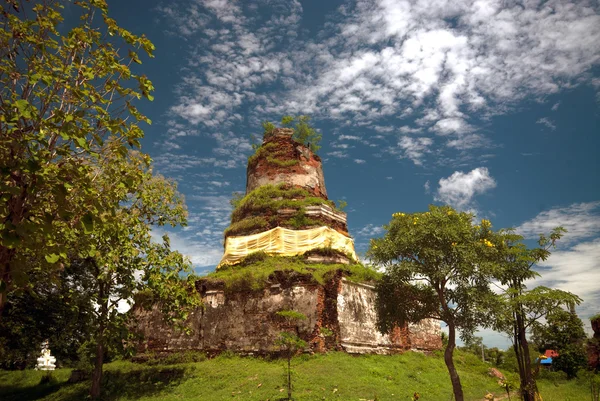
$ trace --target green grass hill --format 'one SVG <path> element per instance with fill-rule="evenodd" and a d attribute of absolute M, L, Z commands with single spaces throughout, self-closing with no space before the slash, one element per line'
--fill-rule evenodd
<path fill-rule="evenodd" d="M 134 363 L 127 361 L 117 361 L 105 365 L 105 374 L 103 400 L 173 401 L 178 400 L 268 400 L 272 401 L 285 399 L 284 360 L 246 357 L 225 354 L 215 358 L 191 363 L 168 364 L 168 360 L 161 363 Z M 303 355 L 293 358 L 294 382 L 294 400 L 410 400 L 415 391 L 421 395 L 420 401 L 451 401 L 452 390 L 441 351 L 430 355 L 414 352 L 391 356 L 371 355 L 357 356 L 339 352 L 325 354 Z M 29 370 L 21 371 L 0 371 L 0 399 L 7 401 L 47 400 L 76 401 L 86 399 L 90 381 L 69 384 L 70 369 L 59 369 L 54 372 L 49 383 L 39 384 L 45 372 Z M 455 358 L 467 400 L 483 400 L 488 391 L 500 398 L 505 395 L 495 379 L 488 375 L 488 365 L 478 360 L 476 356 L 458 351 Z M 539 380 L 540 390 L 544 401 L 579 401 L 589 399 L 589 391 L 585 384 L 576 380 L 568 381 L 551 374 L 549 378 Z M 513 374 L 509 374 L 509 379 L 517 379 Z"/>

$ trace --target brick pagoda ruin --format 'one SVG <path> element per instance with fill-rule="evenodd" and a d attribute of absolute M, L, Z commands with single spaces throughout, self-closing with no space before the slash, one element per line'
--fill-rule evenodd
<path fill-rule="evenodd" d="M 139 328 L 145 339 L 140 345 L 140 351 L 169 352 L 192 350 L 215 352 L 227 350 L 244 353 L 267 353 L 275 350 L 274 343 L 284 324 L 276 312 L 283 310 L 294 310 L 307 316 L 296 325 L 297 334 L 307 342 L 313 351 L 342 350 L 352 353 L 392 353 L 410 349 L 429 350 L 442 348 L 439 322 L 430 319 L 381 335 L 376 326 L 375 292 L 372 283 L 356 281 L 344 266 L 358 266 L 353 242 L 348 233 L 346 214 L 336 209 L 327 196 L 321 160 L 309 147 L 293 141 L 293 129 L 279 128 L 265 136 L 262 144 L 248 161 L 246 195 L 232 212 L 231 224 L 225 232 L 225 253 L 217 269 L 244 269 L 251 274 L 253 265 L 246 257 L 258 254 L 280 256 L 281 268 L 269 275 L 267 283 L 260 289 L 228 288 L 223 280 L 210 277 L 200 279 L 195 283 L 204 305 L 191 314 L 186 324 L 193 330 L 190 336 L 163 324 L 157 310 L 145 312 L 138 308 Z M 299 273 L 285 268 L 286 257 L 305 263 L 308 269 L 336 265 L 321 283 L 310 274 Z"/>

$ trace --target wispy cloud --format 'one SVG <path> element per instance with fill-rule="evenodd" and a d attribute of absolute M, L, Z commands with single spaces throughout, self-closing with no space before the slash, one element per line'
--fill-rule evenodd
<path fill-rule="evenodd" d="M 584 302 L 578 308 L 578 312 L 587 324 L 587 319 L 600 311 L 600 292 L 597 287 L 600 282 L 600 238 L 590 241 L 582 242 L 568 249 L 554 251 L 547 260 L 539 263 L 541 276 L 533 281 L 530 285 L 542 285 L 571 292 L 581 297 Z"/>
<path fill-rule="evenodd" d="M 537 120 L 536 123 L 539 124 L 543 125 L 553 131 L 556 130 L 556 126 L 555 123 L 548 118 L 546 117 L 544 117 Z"/>
<path fill-rule="evenodd" d="M 344 151 L 334 151 L 332 152 L 328 152 L 327 155 L 332 157 L 339 158 L 345 158 L 349 157 L 348 153 Z"/>
<path fill-rule="evenodd" d="M 175 101 L 170 105 L 164 137 L 157 141 L 156 164 L 160 171 L 178 178 L 208 168 L 223 172 L 244 166 L 251 148 L 248 136 L 266 119 L 276 120 L 284 114 L 310 114 L 317 120 L 328 120 L 339 127 L 331 151 L 322 150 L 327 157 L 350 159 L 349 149 L 355 146 L 370 149 L 377 157 L 406 157 L 417 165 L 424 165 L 429 155 L 436 154 L 435 165 L 457 165 L 481 159 L 481 153 L 472 150 L 491 146 L 494 141 L 479 126 L 481 118 L 507 112 L 525 98 L 542 98 L 579 84 L 600 84 L 588 71 L 600 62 L 600 14 L 591 0 L 512 3 L 482 0 L 392 2 L 387 0 L 359 0 L 341 6 L 313 38 L 301 27 L 302 5 L 296 0 L 275 0 L 251 2 L 220 0 L 172 0 L 157 8 L 162 28 L 181 39 L 189 52 L 179 72 L 179 83 L 174 89 Z M 222 196 L 225 185 L 212 184 L 221 180 L 203 177 L 190 207 L 193 220 L 185 234 L 204 249 L 220 249 L 222 231 L 228 223 L 228 211 L 217 208 L 208 197 Z M 495 181 L 485 168 L 479 168 L 467 173 L 458 172 L 440 181 L 435 198 L 461 208 L 473 207 L 475 197 L 495 187 Z M 213 146 L 200 151 L 187 143 L 197 136 L 210 139 Z"/>
<path fill-rule="evenodd" d="M 406 136 L 402 136 L 398 143 L 399 148 L 404 152 L 400 156 L 404 158 L 409 158 L 416 165 L 421 166 L 423 163 L 423 158 L 425 154 L 430 152 L 429 149 L 433 142 L 432 138 L 423 137 L 415 138 Z"/>
<path fill-rule="evenodd" d="M 379 226 L 372 224 L 367 224 L 356 232 L 356 235 L 362 237 L 366 237 L 371 238 L 383 234 L 384 230 L 383 226 Z"/>
<path fill-rule="evenodd" d="M 398 130 L 405 134 L 428 131 L 445 137 L 438 143 L 434 137 L 432 146 L 464 150 L 490 145 L 490 140 L 477 130 L 476 116 L 504 113 L 522 99 L 533 96 L 542 97 L 581 83 L 593 83 L 588 71 L 600 61 L 600 15 L 591 1 L 566 2 L 555 0 L 542 4 L 468 0 L 431 2 L 426 0 L 412 2 L 372 1 L 361 0 L 341 8 L 315 39 L 299 36 L 302 7 L 297 0 L 249 3 L 220 0 L 197 0 L 191 4 L 175 1 L 158 9 L 172 30 L 187 38 L 190 48 L 189 64 L 181 71 L 182 80 L 177 90 L 178 100 L 172 107 L 172 114 L 191 124 L 208 128 L 228 128 L 241 123 L 257 123 L 271 115 L 279 116 L 285 113 L 301 113 L 335 120 L 339 126 L 375 126 L 359 135 L 343 134 L 339 140 L 358 140 L 378 132 L 393 132 L 387 120 L 396 116 L 415 119 L 415 125 L 404 125 Z"/>
<path fill-rule="evenodd" d="M 600 219 L 600 201 L 595 202 L 577 203 L 564 207 L 556 207 L 541 213 L 517 227 L 516 231 L 527 238 L 535 238 L 540 234 L 547 234 L 554 228 L 560 225 L 569 231 L 558 243 L 558 247 L 552 251 L 551 256 L 546 260 L 538 263 L 538 270 L 541 276 L 529 282 L 528 286 L 532 287 L 540 285 L 556 288 L 571 292 L 581 297 L 584 302 L 578 308 L 578 312 L 589 328 L 588 318 L 600 311 L 600 292 L 597 287 L 600 282 Z"/>
<path fill-rule="evenodd" d="M 561 226 L 568 231 L 560 242 L 571 243 L 591 238 L 600 234 L 600 201 L 594 202 L 576 203 L 566 207 L 558 207 L 542 212 L 532 219 L 525 222 L 516 228 L 516 231 L 527 238 L 535 238 L 542 234 L 549 234 L 556 227 Z"/>

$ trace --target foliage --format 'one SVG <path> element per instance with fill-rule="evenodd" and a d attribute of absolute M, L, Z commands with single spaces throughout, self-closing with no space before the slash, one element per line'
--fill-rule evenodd
<path fill-rule="evenodd" d="M 230 204 L 232 207 L 234 209 L 238 207 L 241 201 L 244 197 L 245 196 L 244 192 L 240 192 L 238 191 L 232 193 L 232 197 L 230 201 Z"/>
<path fill-rule="evenodd" d="M 255 153 L 251 155 L 248 159 L 248 166 L 252 166 L 257 163 L 259 159 L 264 158 L 270 164 L 277 167 L 290 167 L 298 164 L 300 162 L 296 159 L 282 159 L 281 156 L 285 156 L 285 153 L 282 151 L 277 149 L 277 144 L 270 142 L 256 148 Z"/>
<path fill-rule="evenodd" d="M 313 226 L 318 226 L 323 224 L 319 221 L 314 219 L 309 218 L 306 216 L 304 208 L 300 208 L 294 216 L 287 221 L 288 225 L 295 229 L 304 229 Z"/>
<path fill-rule="evenodd" d="M 299 312 L 292 310 L 284 310 L 276 312 L 276 315 L 285 319 L 288 323 L 290 322 L 294 322 L 300 320 L 306 320 L 306 316 L 303 314 Z"/>
<path fill-rule="evenodd" d="M 342 352 L 330 352 L 326 354 L 302 355 L 292 358 L 292 364 L 296 373 L 294 380 L 294 398 L 298 400 L 373 400 L 376 393 L 380 400 L 410 400 L 416 391 L 421 395 L 420 400 L 449 400 L 452 392 L 441 353 L 426 355 L 416 352 L 408 352 L 398 355 L 352 355 Z M 147 401 L 214 400 L 236 399 L 251 401 L 278 400 L 286 393 L 281 378 L 281 361 L 265 358 L 232 356 L 227 358 L 219 357 L 196 363 L 174 365 L 147 365 L 122 361 L 106 364 L 106 400 L 134 401 L 142 399 Z M 45 401 L 64 401 L 85 399 L 89 382 L 67 384 L 71 369 L 61 369 L 53 372 L 58 384 L 51 386 L 40 386 L 39 382 L 44 373 L 40 371 L 0 371 L 0 399 L 10 401 L 40 400 Z M 488 366 L 474 356 L 457 351 L 456 362 L 464 381 L 465 398 L 470 401 L 482 400 L 482 391 L 489 390 L 500 396 L 503 392 L 496 380 L 487 374 Z M 581 401 L 590 399 L 590 381 L 581 379 L 550 381 L 543 379 L 539 381 L 540 391 L 544 401 Z"/>
<path fill-rule="evenodd" d="M 590 321 L 593 322 L 599 320 L 600 320 L 600 313 L 599 313 L 595 315 L 591 317 L 590 316 Z"/>
<path fill-rule="evenodd" d="M 545 323 L 535 322 L 533 329 L 535 342 L 540 346 L 540 350 L 552 349 L 558 352 L 559 356 L 554 358 L 552 362 L 553 367 L 566 373 L 569 379 L 576 376 L 578 371 L 587 365 L 587 357 L 585 349 L 585 342 L 587 338 L 581 319 L 576 315 L 574 311 L 566 311 L 562 309 L 556 309 L 551 311 L 547 314 Z"/>
<path fill-rule="evenodd" d="M 600 375 L 598 372 L 588 371 L 582 371 L 579 375 L 581 382 L 587 382 L 589 387 L 589 391 L 591 395 L 591 401 L 600 401 Z"/>
<path fill-rule="evenodd" d="M 255 231 L 265 229 L 268 225 L 268 221 L 264 217 L 260 216 L 253 216 L 233 223 L 223 231 L 225 237 L 238 235 L 239 234 L 244 234 L 246 235 Z"/>
<path fill-rule="evenodd" d="M 158 306 L 168 322 L 185 320 L 190 309 L 200 304 L 192 282 L 188 283 L 181 278 L 182 274 L 190 271 L 189 262 L 178 252 L 171 251 L 169 237 L 164 235 L 161 243 L 153 242 L 151 234 L 152 225 L 159 226 L 185 224 L 186 212 L 183 200 L 177 191 L 175 183 L 154 174 L 148 166 L 148 157 L 132 151 L 124 157 L 106 157 L 97 169 L 94 183 L 97 193 L 103 194 L 98 200 L 106 212 L 94 217 L 94 223 L 87 228 L 93 235 L 80 237 L 80 248 L 88 250 L 75 255 L 82 260 L 80 268 L 88 271 L 92 279 L 89 301 L 98 306 L 94 319 L 94 337 L 92 342 L 96 349 L 91 395 L 95 398 L 99 395 L 105 349 L 111 343 L 122 344 L 132 336 L 128 329 L 132 315 L 119 313 L 117 308 L 120 301 L 131 301 L 136 294 L 142 291 L 148 295 L 140 306 Z M 113 184 L 118 175 L 131 181 L 135 191 Z"/>
<path fill-rule="evenodd" d="M 235 199 L 235 207 L 231 216 L 232 223 L 224 232 L 225 237 L 242 233 L 247 234 L 256 230 L 262 230 L 273 228 L 278 225 L 298 229 L 322 224 L 319 220 L 308 218 L 305 214 L 305 207 L 315 205 L 326 205 L 333 207 L 333 202 L 322 198 L 313 196 L 305 189 L 290 187 L 284 184 L 268 185 L 261 186 L 240 199 Z M 282 209 L 293 209 L 297 211 L 288 220 L 279 220 L 277 212 Z"/>
<path fill-rule="evenodd" d="M 387 269 L 377 287 L 378 327 L 384 333 L 390 332 L 394 327 L 428 318 L 444 321 L 448 325 L 449 335 L 445 355 L 445 359 L 453 386 L 455 399 L 459 401 L 463 400 L 462 386 L 453 362 L 456 331 L 460 332 L 463 339 L 469 338 L 478 326 L 490 325 L 487 311 L 495 298 L 490 288 L 492 270 L 490 265 L 495 245 L 488 240 L 492 236 L 491 225 L 486 219 L 478 226 L 473 224 L 473 217 L 470 213 L 458 212 L 447 206 L 438 207 L 431 205 L 428 212 L 411 214 L 395 213 L 391 221 L 385 228 L 386 232 L 384 238 L 372 239 L 367 255 L 376 263 L 382 264 Z"/>
<path fill-rule="evenodd" d="M 295 116 L 286 115 L 281 118 L 281 127 L 292 127 L 294 131 L 292 136 L 293 140 L 310 148 L 315 153 L 321 148 L 320 143 L 322 136 L 310 123 L 310 116 L 305 115 Z M 271 122 L 265 120 L 262 124 L 263 130 L 263 138 L 269 138 L 276 126 Z"/>
<path fill-rule="evenodd" d="M 333 207 L 332 202 L 319 197 L 312 196 L 306 189 L 289 187 L 283 184 L 277 185 L 267 185 L 261 186 L 248 194 L 239 202 L 238 206 L 232 213 L 232 222 L 238 221 L 243 217 L 247 215 L 258 214 L 263 214 L 266 212 L 276 213 L 279 209 L 299 209 L 306 206 L 326 204 Z"/>
<path fill-rule="evenodd" d="M 145 363 L 150 366 L 155 365 L 163 365 L 184 364 L 188 363 L 201 362 L 206 360 L 208 358 L 204 352 L 196 351 L 183 351 L 179 352 L 168 353 L 167 355 L 151 354 L 147 361 Z"/>
<path fill-rule="evenodd" d="M 381 275 L 373 269 L 364 266 L 360 264 L 320 264 L 312 263 L 308 264 L 302 256 L 294 257 L 287 257 L 269 256 L 262 252 L 258 252 L 247 257 L 239 264 L 234 266 L 224 266 L 206 276 L 207 280 L 222 281 L 225 287 L 225 291 L 230 292 L 242 290 L 256 291 L 264 289 L 269 283 L 269 278 L 275 271 L 281 271 L 305 275 L 320 284 L 324 284 L 336 271 L 341 270 L 347 273 L 347 280 L 358 282 L 375 282 Z"/>
<path fill-rule="evenodd" d="M 348 204 L 347 203 L 345 200 L 338 200 L 337 205 L 337 210 L 342 211 L 346 208 Z"/>
<path fill-rule="evenodd" d="M 299 320 L 306 320 L 306 316 L 299 312 L 292 310 L 283 310 L 275 313 L 276 315 L 284 319 L 286 323 L 287 330 L 280 332 L 279 336 L 275 343 L 276 346 L 279 346 L 287 360 L 286 381 L 288 400 L 292 400 L 292 376 L 291 361 L 292 357 L 307 346 L 307 343 L 298 336 L 297 331 L 297 325 Z"/>
<path fill-rule="evenodd" d="M 498 385 L 506 392 L 507 397 L 509 401 L 511 400 L 511 396 L 510 395 L 512 391 L 516 388 L 515 384 L 511 381 L 505 378 L 498 381 Z"/>
<path fill-rule="evenodd" d="M 106 0 L 80 0 L 69 6 L 69 14 L 76 23 L 67 33 L 61 34 L 63 2 L 46 0 L 39 2 L 8 2 L 0 7 L 0 117 L 0 169 L 3 177 L 0 186 L 0 313 L 6 300 L 7 291 L 26 288 L 33 267 L 56 272 L 69 262 L 68 251 L 74 249 L 82 236 L 91 236 L 95 217 L 108 211 L 99 200 L 98 187 L 94 185 L 94 167 L 107 158 L 124 154 L 128 146 L 139 147 L 143 133 L 137 123 L 151 121 L 140 113 L 132 102 L 143 97 L 152 101 L 153 84 L 144 76 L 133 73 L 132 64 L 140 64 L 140 51 L 151 56 L 155 47 L 146 37 L 135 35 L 120 27 L 108 16 Z M 133 184 L 127 176 L 114 175 L 113 187 L 134 190 Z"/>
<path fill-rule="evenodd" d="M 94 279 L 89 272 L 81 268 L 81 261 L 77 260 L 67 266 L 55 276 L 44 270 L 35 271 L 31 273 L 32 288 L 24 291 L 14 291 L 10 296 L 5 309 L 3 318 L 0 322 L 0 367 L 11 369 L 33 368 L 40 353 L 42 341 L 49 340 L 52 355 L 56 357 L 58 366 L 70 366 L 78 359 L 77 351 L 92 335 L 92 325 L 94 309 L 90 301 L 91 284 Z"/>
<path fill-rule="evenodd" d="M 512 372 L 519 373 L 519 364 L 514 347 L 510 347 L 505 351 L 502 363 L 498 366 L 504 371 L 508 371 Z M 529 350 L 530 364 L 534 366 L 539 355 L 537 347 L 533 344 L 528 344 Z"/>
<path fill-rule="evenodd" d="M 464 346 L 458 348 L 462 350 L 473 354 L 479 357 L 482 357 L 482 351 L 483 353 L 483 357 L 486 362 L 490 363 L 495 366 L 499 366 L 502 364 L 504 357 L 504 351 L 496 347 L 490 348 L 483 344 L 483 338 L 481 337 L 473 336 L 465 340 Z"/>
<path fill-rule="evenodd" d="M 518 366 L 520 378 L 520 391 L 525 401 L 535 401 L 537 396 L 537 387 L 527 333 L 536 323 L 561 306 L 573 306 L 580 303 L 581 299 L 574 294 L 541 286 L 533 289 L 527 289 L 525 282 L 534 278 L 539 275 L 533 269 L 534 265 L 540 261 L 546 260 L 550 255 L 550 250 L 562 236 L 565 231 L 562 227 L 556 227 L 549 236 L 541 235 L 538 242 L 539 247 L 530 249 L 523 243 L 523 237 L 515 234 L 513 230 L 502 230 L 496 234 L 493 240 L 496 245 L 497 269 L 494 275 L 503 290 L 494 306 L 494 329 L 507 333 L 512 339 Z"/>
<path fill-rule="evenodd" d="M 294 133 L 292 138 L 297 142 L 307 146 L 314 152 L 316 152 L 321 148 L 320 143 L 322 136 L 315 128 L 311 126 L 310 121 L 310 117 L 305 115 L 301 115 L 292 118 L 295 123 L 294 128 Z"/>
<path fill-rule="evenodd" d="M 263 138 L 267 138 L 271 135 L 273 130 L 276 128 L 274 124 L 268 121 L 263 121 L 261 124 L 263 128 Z"/>

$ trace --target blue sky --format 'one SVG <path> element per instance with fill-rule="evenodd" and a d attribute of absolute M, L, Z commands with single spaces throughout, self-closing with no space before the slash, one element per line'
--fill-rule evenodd
<path fill-rule="evenodd" d="M 578 312 L 584 319 L 600 311 L 600 45 L 600 6 L 594 1 L 417 1 L 302 1 L 280 0 L 238 1 L 219 0 L 125 1 L 109 0 L 110 14 L 126 29 L 147 35 L 157 47 L 155 59 L 145 59 L 141 69 L 156 84 L 155 101 L 139 105 L 154 123 L 145 129 L 144 150 L 152 155 L 157 171 L 178 181 L 190 211 L 189 226 L 171 233 L 172 245 L 190 257 L 198 273 L 212 270 L 222 256 L 222 232 L 229 222 L 231 192 L 244 190 L 246 161 L 251 152 L 250 135 L 259 133 L 261 120 L 277 121 L 285 114 L 308 114 L 323 134 L 322 156 L 328 194 L 334 200 L 346 199 L 349 229 L 355 239 L 357 252 L 365 252 L 369 237 L 380 236 L 392 213 L 424 211 L 430 203 L 451 205 L 491 220 L 496 228 L 513 227 L 530 239 L 560 224 L 570 231 L 549 259 L 538 267 L 543 276 L 534 282 L 571 291 L 585 299 Z M 486 343 L 497 344 L 497 336 L 486 336 Z"/>

